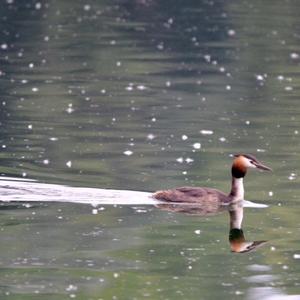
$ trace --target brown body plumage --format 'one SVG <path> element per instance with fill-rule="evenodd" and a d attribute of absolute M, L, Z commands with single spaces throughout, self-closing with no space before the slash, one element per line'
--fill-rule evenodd
<path fill-rule="evenodd" d="M 165 201 L 169 203 L 197 203 L 203 205 L 213 205 L 227 204 L 238 201 L 244 200 L 244 194 L 243 179 L 246 174 L 248 168 L 256 168 L 264 170 L 272 170 L 265 166 L 257 160 L 254 156 L 247 154 L 237 154 L 233 162 L 231 173 L 232 173 L 232 184 L 230 193 L 226 194 L 216 189 L 209 188 L 205 187 L 181 187 L 173 189 L 158 191 L 153 194 L 153 197 L 161 201 Z"/>

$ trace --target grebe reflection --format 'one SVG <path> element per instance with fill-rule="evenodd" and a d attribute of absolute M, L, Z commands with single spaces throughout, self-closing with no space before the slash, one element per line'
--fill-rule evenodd
<path fill-rule="evenodd" d="M 259 247 L 262 246 L 268 242 L 264 240 L 258 241 L 246 241 L 242 227 L 242 225 L 244 209 L 242 201 L 241 203 L 236 203 L 229 206 L 228 209 L 230 217 L 230 223 L 229 240 L 232 252 L 243 253 L 250 252 L 255 250 Z"/>
<path fill-rule="evenodd" d="M 243 216 L 244 212 L 243 201 L 242 201 L 225 206 L 202 205 L 191 203 L 182 203 L 178 204 L 170 203 L 163 203 L 156 206 L 162 210 L 196 216 L 210 216 L 218 214 L 227 211 L 229 212 L 230 221 L 229 232 L 229 239 L 230 247 L 232 252 L 241 253 L 245 253 L 253 251 L 267 243 L 268 242 L 264 240 L 258 241 L 246 241 L 242 227 Z"/>

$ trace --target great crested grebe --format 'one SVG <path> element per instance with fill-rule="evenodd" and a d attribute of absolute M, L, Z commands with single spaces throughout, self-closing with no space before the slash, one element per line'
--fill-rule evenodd
<path fill-rule="evenodd" d="M 264 170 L 271 171 L 271 169 L 260 162 L 253 156 L 248 154 L 236 154 L 234 159 L 231 170 L 232 176 L 232 182 L 230 194 L 226 194 L 216 189 L 209 188 L 205 187 L 181 187 L 173 189 L 167 190 L 158 191 L 153 194 L 153 197 L 161 201 L 165 201 L 171 203 L 196 203 L 204 205 L 208 203 L 218 205 L 227 204 L 235 202 L 244 200 L 244 192 L 243 179 L 246 174 L 248 168 L 254 168 Z"/>

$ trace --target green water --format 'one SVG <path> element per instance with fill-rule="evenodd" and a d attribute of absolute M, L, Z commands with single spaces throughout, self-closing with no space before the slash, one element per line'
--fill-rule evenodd
<path fill-rule="evenodd" d="M 245 208 L 243 226 L 246 238 L 250 240 L 268 240 L 267 244 L 251 253 L 232 253 L 228 242 L 229 216 L 226 212 L 211 216 L 192 216 L 163 210 L 150 206 L 104 206 L 97 210 L 90 205 L 66 203 L 2 203 L 0 207 L 0 299 L 188 299 L 284 299 L 287 295 L 299 298 L 300 266 L 299 232 L 300 228 L 298 199 L 299 139 L 300 54 L 299 1 L 157 1 L 153 0 L 119 1 L 80 1 L 52 0 L 43 2 L 3 0 L 0 5 L 0 171 L 3 176 L 36 180 L 41 183 L 61 184 L 70 186 L 149 191 L 184 185 L 207 186 L 229 191 L 231 154 L 238 152 L 252 153 L 274 170 L 272 174 L 249 172 L 245 181 L 246 199 L 269 205 L 266 209 Z"/>

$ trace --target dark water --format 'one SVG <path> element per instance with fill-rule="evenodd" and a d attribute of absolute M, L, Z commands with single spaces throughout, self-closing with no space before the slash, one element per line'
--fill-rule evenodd
<path fill-rule="evenodd" d="M 265 209 L 245 208 L 243 228 L 246 239 L 253 241 L 269 241 L 254 252 L 232 253 L 228 240 L 229 226 L 228 212 L 205 216 L 193 216 L 146 205 L 106 205 L 94 207 L 89 204 L 40 202 L 3 202 L 0 207 L 0 242 L 1 299 L 264 299 L 299 299 L 300 266 L 298 189 L 299 149 L 300 25 L 298 1 L 157 1 L 153 0 L 119 1 L 39 1 L 3 0 L 0 5 L 0 173 L 5 176 L 35 180 L 40 183 L 104 189 L 147 191 L 182 185 L 204 185 L 228 191 L 230 181 L 230 154 L 238 152 L 252 153 L 274 169 L 273 174 L 251 173 L 246 177 L 246 199 L 270 205 Z"/>

